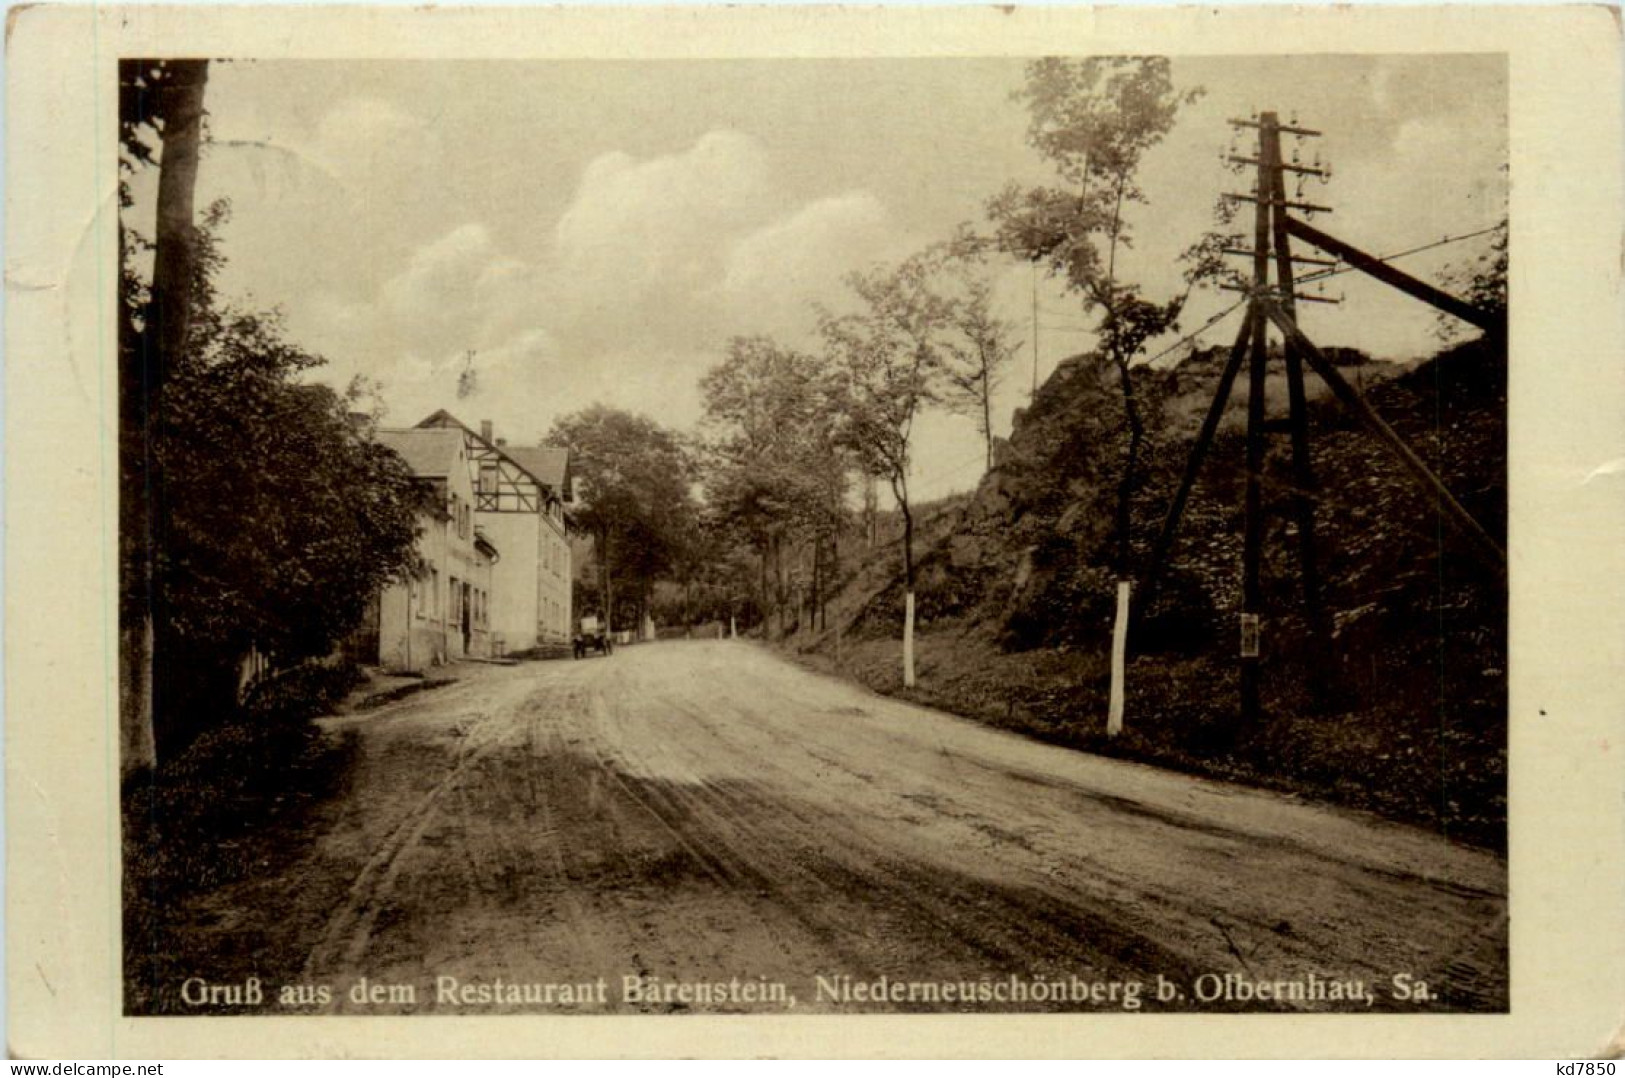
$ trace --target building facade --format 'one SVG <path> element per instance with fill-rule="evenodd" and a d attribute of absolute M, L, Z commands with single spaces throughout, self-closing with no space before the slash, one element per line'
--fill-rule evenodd
<path fill-rule="evenodd" d="M 492 568 L 486 619 L 491 654 L 501 655 L 571 638 L 570 552 L 564 511 L 570 488 L 568 452 L 554 449 L 510 447 L 495 435 L 488 421 L 477 432 L 443 410 L 423 419 L 416 430 L 454 436 L 460 441 L 470 489 L 474 523 L 501 555 Z"/>
<path fill-rule="evenodd" d="M 376 639 L 376 662 L 387 669 L 415 672 L 464 657 L 488 657 L 495 654 L 495 636 L 491 622 L 495 586 L 495 568 L 501 561 L 501 549 L 477 524 L 469 456 L 462 439 L 455 431 L 414 429 L 403 430 L 379 429 L 376 439 L 402 458 L 415 477 L 432 491 L 431 503 L 419 512 L 418 529 L 419 572 L 413 579 L 390 584 L 380 591 L 370 628 Z"/>

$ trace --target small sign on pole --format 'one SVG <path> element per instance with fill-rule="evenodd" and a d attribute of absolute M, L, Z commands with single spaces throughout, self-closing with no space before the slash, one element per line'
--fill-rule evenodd
<path fill-rule="evenodd" d="M 1259 615 L 1255 613 L 1244 613 L 1240 615 L 1241 638 L 1240 643 L 1240 657 L 1245 659 L 1258 658 L 1260 654 L 1259 634 L 1260 630 Z"/>

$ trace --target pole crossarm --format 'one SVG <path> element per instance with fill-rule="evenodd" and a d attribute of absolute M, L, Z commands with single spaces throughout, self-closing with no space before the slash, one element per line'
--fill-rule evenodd
<path fill-rule="evenodd" d="M 1244 294 L 1249 296 L 1258 295 L 1285 295 L 1276 290 L 1268 289 L 1260 292 L 1249 286 L 1226 284 L 1220 284 L 1219 290 Z M 1293 292 L 1293 297 L 1297 300 L 1336 305 L 1342 303 L 1340 299 L 1303 293 Z"/>
<path fill-rule="evenodd" d="M 1299 174 L 1320 177 L 1324 177 L 1328 174 L 1325 169 L 1312 166 L 1306 166 L 1294 163 L 1282 162 L 1269 167 Z M 1233 155 L 1227 155 L 1227 162 L 1235 164 L 1258 166 L 1264 164 L 1257 158 Z"/>
<path fill-rule="evenodd" d="M 1241 193 L 1224 193 L 1222 197 L 1230 200 L 1249 202 L 1266 206 L 1283 206 L 1289 209 L 1294 209 L 1309 213 L 1333 213 L 1333 208 L 1317 204 L 1299 201 L 1288 201 L 1283 199 L 1261 198 L 1257 195 Z"/>
<path fill-rule="evenodd" d="M 1505 327 L 1504 317 L 1478 308 L 1414 277 L 1371 255 L 1298 219 L 1288 216 L 1285 224 L 1290 233 L 1384 283 L 1488 332 L 1503 332 Z"/>
<path fill-rule="evenodd" d="M 1475 544 L 1475 548 L 1496 568 L 1504 572 L 1506 567 L 1506 552 L 1466 508 L 1460 504 L 1444 484 L 1342 375 L 1318 347 L 1303 334 L 1292 317 L 1273 299 L 1261 296 L 1256 302 L 1328 385 L 1341 402 L 1357 413 L 1389 447 L 1421 486 L 1435 496 L 1447 515 Z"/>
<path fill-rule="evenodd" d="M 1335 267 L 1342 264 L 1337 260 L 1294 254 L 1289 255 L 1291 262 L 1315 265 L 1326 267 Z M 1252 257 L 1255 253 L 1252 249 L 1233 247 L 1225 247 L 1221 249 L 1222 254 Z"/>
<path fill-rule="evenodd" d="M 1281 133 L 1302 137 L 1320 137 L 1323 132 L 1294 125 L 1265 121 L 1261 119 L 1231 119 L 1227 121 L 1230 125 L 1241 128 L 1261 129 L 1268 126 Z"/>

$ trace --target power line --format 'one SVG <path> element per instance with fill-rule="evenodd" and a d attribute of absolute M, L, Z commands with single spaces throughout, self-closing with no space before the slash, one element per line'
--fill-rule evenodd
<path fill-rule="evenodd" d="M 1377 261 L 1388 262 L 1407 256 L 1492 233 L 1502 226 L 1497 225 L 1457 236 L 1448 235 L 1436 241 L 1378 257 Z M 1204 325 L 1148 359 L 1146 363 L 1151 363 L 1169 354 L 1195 338 L 1232 312 L 1245 304 L 1248 300 L 1242 299 L 1210 318 Z M 1297 278 L 1296 284 L 1310 283 L 1349 272 L 1357 267 L 1345 264 Z"/>
<path fill-rule="evenodd" d="M 1463 241 L 1498 231 L 1501 226 L 1497 225 L 1458 236 L 1447 235 L 1440 240 L 1391 254 L 1380 256 L 1375 261 L 1387 262 L 1449 244 Z M 1335 267 L 1299 277 L 1297 283 L 1308 283 L 1342 274 L 1357 268 L 1351 265 L 1344 264 Z"/>
<path fill-rule="evenodd" d="M 1148 359 L 1146 363 L 1152 363 L 1174 351 L 1185 344 L 1192 341 L 1197 337 L 1234 311 L 1247 303 L 1248 299 L 1242 299 L 1214 315 L 1200 327 Z"/>

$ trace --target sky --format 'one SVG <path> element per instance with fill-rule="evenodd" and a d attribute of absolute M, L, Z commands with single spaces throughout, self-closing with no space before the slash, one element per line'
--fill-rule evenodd
<path fill-rule="evenodd" d="M 222 234 L 224 297 L 247 308 L 281 310 L 290 339 L 329 360 L 312 377 L 341 385 L 360 373 L 379 382 L 388 424 L 407 425 L 442 407 L 471 424 L 487 418 L 514 444 L 535 444 L 559 417 L 600 401 L 688 430 L 700 416 L 699 380 L 737 335 L 764 333 L 801 348 L 815 346 L 813 305 L 847 307 L 846 273 L 897 259 L 948 236 L 960 222 L 985 223 L 986 200 L 1008 183 L 1044 184 L 1053 174 L 1027 143 L 1021 60 L 961 59 L 468 62 L 237 61 L 212 65 L 206 96 L 211 140 L 200 165 L 198 203 L 229 197 L 233 214 Z M 1506 213 L 1506 67 L 1499 56 L 1176 58 L 1175 83 L 1206 90 L 1145 159 L 1140 179 L 1149 203 L 1131 209 L 1134 243 L 1122 271 L 1155 299 L 1180 289 L 1176 255 L 1210 226 L 1216 195 L 1249 187 L 1218 160 L 1233 136 L 1227 120 L 1270 108 L 1324 133 L 1300 151 L 1332 163 L 1332 180 L 1305 188 L 1306 199 L 1335 208 L 1314 224 L 1379 256 L 1492 226 Z M 1022 263 L 996 265 L 998 306 L 1024 344 L 994 408 L 996 433 L 1006 434 L 1034 379 L 1094 340 L 1078 301 Z M 1327 284 L 1342 305 L 1307 305 L 1300 315 L 1311 338 L 1404 360 L 1436 346 L 1432 310 L 1351 273 Z M 913 492 L 924 499 L 975 486 L 983 450 L 969 418 L 930 414 L 917 428 Z M 1398 263 L 1423 278 L 1483 250 L 1484 238 L 1446 246 Z M 1192 299 L 1181 328 L 1191 332 L 1238 297 L 1222 293 Z M 149 231 L 155 175 L 137 180 L 136 226 Z M 1212 344 L 1234 335 L 1234 314 L 1199 337 Z M 459 375 L 471 364 L 476 389 L 459 398 Z"/>

